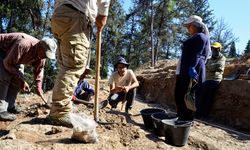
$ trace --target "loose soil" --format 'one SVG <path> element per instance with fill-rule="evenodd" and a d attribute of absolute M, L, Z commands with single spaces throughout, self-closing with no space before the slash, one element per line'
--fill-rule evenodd
<path fill-rule="evenodd" d="M 161 107 L 160 105 L 147 103 L 143 102 L 138 96 L 136 100 L 132 111 L 134 115 L 133 116 L 129 116 L 122 111 L 120 111 L 121 105 L 118 105 L 118 109 L 112 111 L 109 106 L 99 111 L 99 118 L 100 122 L 97 127 L 97 131 L 99 142 L 94 144 L 81 143 L 71 139 L 72 129 L 60 126 L 54 126 L 49 124 L 46 117 L 50 111 L 42 105 L 42 100 L 36 95 L 18 95 L 17 104 L 18 104 L 26 108 L 26 112 L 19 115 L 15 121 L 9 122 L 0 121 L 0 149 L 4 150 L 25 149 L 34 149 L 39 150 L 56 149 L 60 150 L 67 149 L 80 149 L 99 150 L 103 149 L 110 150 L 151 150 L 155 149 L 164 150 L 182 149 L 187 150 L 208 149 L 215 150 L 225 150 L 229 149 L 236 150 L 247 150 L 250 146 L 250 137 L 228 132 L 225 130 L 208 125 L 195 121 L 191 129 L 187 144 L 182 147 L 177 147 L 166 143 L 164 137 L 159 137 L 154 134 L 154 130 L 145 129 L 142 117 L 139 112 L 144 108 Z M 92 117 L 93 117 L 93 109 L 81 104 L 76 105 L 78 110 Z M 103 88 L 100 99 L 105 99 L 108 91 Z M 49 97 L 48 92 L 45 97 Z"/>
<path fill-rule="evenodd" d="M 168 62 L 159 63 L 158 69 L 150 69 L 149 65 L 139 70 L 138 69 L 136 74 L 139 74 L 140 84 L 144 81 L 149 83 L 150 87 L 139 88 L 140 96 L 138 94 L 132 110 L 133 115 L 131 116 L 127 115 L 123 109 L 121 112 L 121 104 L 119 104 L 117 109 L 111 110 L 110 106 L 100 110 L 98 114 L 99 122 L 97 128 L 96 127 L 99 143 L 84 143 L 78 142 L 72 139 L 71 138 L 73 132 L 71 128 L 51 125 L 46 118 L 49 113 L 49 109 L 44 106 L 42 100 L 36 95 L 31 95 L 19 94 L 17 100 L 17 104 L 23 106 L 26 110 L 24 113 L 17 115 L 17 119 L 11 122 L 0 121 L 0 149 L 3 150 L 26 149 L 33 150 L 48 150 L 52 149 L 59 150 L 69 149 L 76 150 L 84 149 L 89 150 L 170 150 L 180 149 L 187 150 L 250 150 L 250 136 L 248 135 L 237 132 L 233 132 L 222 127 L 209 125 L 205 122 L 212 122 L 209 120 L 203 120 L 203 122 L 195 120 L 191 128 L 187 144 L 182 147 L 176 147 L 165 142 L 165 137 L 159 137 L 151 130 L 145 128 L 140 111 L 141 110 L 146 108 L 159 107 L 169 110 L 174 110 L 174 101 L 166 101 L 166 97 L 173 97 L 172 89 L 174 84 L 174 77 L 176 61 L 166 61 Z M 99 100 L 101 101 L 107 98 L 108 94 L 108 87 L 106 79 L 101 81 Z M 78 111 L 83 112 L 92 118 L 94 118 L 93 109 L 81 104 L 77 104 L 76 107 Z M 234 61 L 235 65 L 229 64 L 228 66 L 232 69 L 226 72 L 228 76 L 233 72 L 235 72 L 235 68 L 240 68 L 249 67 L 249 65 L 239 66 L 238 67 L 239 61 Z M 51 99 L 51 93 L 47 92 L 45 95 L 46 99 Z M 246 63 L 249 62 L 249 57 L 244 59 Z M 94 80 L 88 80 L 93 84 Z M 154 91 L 152 94 L 146 91 Z M 163 82 L 167 84 L 158 84 Z M 160 89 L 164 89 L 161 91 L 157 91 Z"/>

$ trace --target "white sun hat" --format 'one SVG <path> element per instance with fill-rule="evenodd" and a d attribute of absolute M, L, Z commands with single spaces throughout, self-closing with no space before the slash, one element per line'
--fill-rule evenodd
<path fill-rule="evenodd" d="M 193 22 L 202 23 L 202 18 L 199 16 L 195 15 L 191 15 L 187 20 L 188 21 L 184 22 L 184 26 L 185 25 L 189 24 Z"/>
<path fill-rule="evenodd" d="M 41 41 L 43 41 L 47 46 L 46 52 L 45 52 L 47 57 L 50 59 L 54 59 L 57 57 L 55 56 L 56 54 L 57 45 L 55 40 L 51 38 L 47 37 L 43 37 Z"/>

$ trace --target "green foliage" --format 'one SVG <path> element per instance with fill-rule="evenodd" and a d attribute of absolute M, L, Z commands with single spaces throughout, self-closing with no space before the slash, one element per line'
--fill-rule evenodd
<path fill-rule="evenodd" d="M 244 54 L 248 54 L 250 51 L 250 41 L 249 39 L 246 47 L 244 51 Z"/>
<path fill-rule="evenodd" d="M 188 35 L 186 30 L 183 26 L 183 22 L 191 15 L 199 15 L 208 26 L 210 33 L 214 30 L 218 33 L 221 31 L 216 29 L 217 22 L 214 18 L 213 11 L 209 6 L 208 0 L 132 0 L 131 8 L 125 13 L 123 6 L 123 0 L 111 0 L 108 19 L 107 23 L 102 33 L 101 58 L 101 77 L 106 78 L 110 64 L 114 64 L 119 55 L 124 55 L 130 64 L 130 68 L 133 69 L 147 62 L 151 61 L 151 53 L 154 49 L 154 60 L 167 59 L 180 56 L 181 50 L 181 42 L 186 39 Z M 0 13 L 1 21 L 0 28 L 1 32 L 11 32 L 15 31 L 20 32 L 25 32 L 39 38 L 45 35 L 51 35 L 50 28 L 50 23 L 49 19 L 52 14 L 54 0 L 3 0 L 0 4 Z M 52 88 L 56 72 L 53 67 L 55 62 L 47 62 L 45 70 L 44 89 L 48 90 Z M 219 34 L 212 34 L 213 35 L 212 40 L 218 40 L 218 36 L 222 42 L 225 49 L 229 43 L 236 42 L 233 33 L 231 39 L 225 39 L 229 36 L 219 36 Z M 90 68 L 95 68 L 95 64 L 96 58 L 95 53 L 96 45 L 96 37 L 95 33 L 92 40 Z M 32 71 L 28 71 L 27 67 L 26 72 L 27 79 L 31 77 Z M 153 42 L 150 41 L 152 36 Z M 94 27 L 94 33 L 96 30 Z"/>
<path fill-rule="evenodd" d="M 53 90 L 52 89 L 54 85 L 54 83 L 56 76 L 56 75 L 58 71 L 58 67 L 55 60 L 51 60 L 47 59 L 44 72 L 43 88 L 44 92 L 45 91 Z"/>
<path fill-rule="evenodd" d="M 235 42 L 232 42 L 231 45 L 230 50 L 228 56 L 229 58 L 233 58 L 237 57 L 236 49 L 235 46 Z"/>

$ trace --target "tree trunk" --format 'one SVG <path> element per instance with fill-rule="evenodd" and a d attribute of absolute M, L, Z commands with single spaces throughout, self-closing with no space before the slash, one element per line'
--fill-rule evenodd
<path fill-rule="evenodd" d="M 153 32 L 154 26 L 153 28 L 154 21 L 153 6 L 153 0 L 151 0 L 151 27 L 150 25 L 151 33 L 151 51 L 152 53 L 151 60 L 152 58 L 151 63 L 151 67 L 154 67 L 155 65 L 155 63 L 154 56 L 155 58 L 154 53 L 154 45 L 153 36 Z"/>

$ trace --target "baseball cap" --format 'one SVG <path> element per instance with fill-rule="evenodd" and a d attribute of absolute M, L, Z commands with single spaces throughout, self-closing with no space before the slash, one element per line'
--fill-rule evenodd
<path fill-rule="evenodd" d="M 47 57 L 50 59 L 54 59 L 57 57 L 55 55 L 57 47 L 56 41 L 54 39 L 47 37 L 43 37 L 41 41 L 43 41 L 47 46 L 46 52 L 45 52 Z"/>
<path fill-rule="evenodd" d="M 221 50 L 222 49 L 222 45 L 218 42 L 214 42 L 211 46 L 213 48 L 215 48 Z"/>

